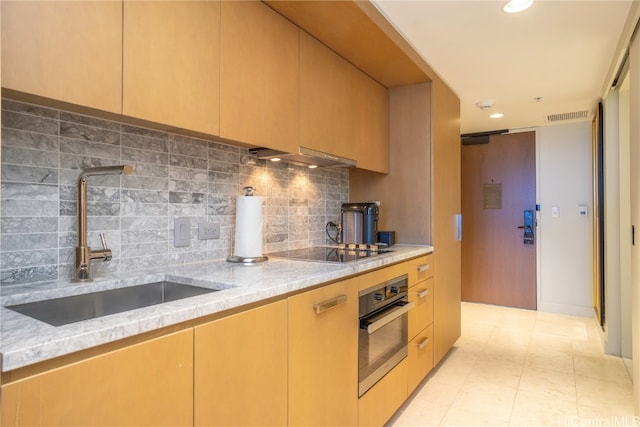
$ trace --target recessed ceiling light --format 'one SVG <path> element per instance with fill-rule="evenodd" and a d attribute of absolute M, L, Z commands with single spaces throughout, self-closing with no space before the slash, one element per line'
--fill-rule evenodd
<path fill-rule="evenodd" d="M 494 119 L 501 118 L 505 115 L 502 113 L 493 113 L 495 114 L 491 114 L 489 117 Z"/>
<path fill-rule="evenodd" d="M 503 7 L 504 11 L 508 13 L 516 13 L 521 12 L 529 8 L 533 4 L 533 0 L 512 0 Z"/>

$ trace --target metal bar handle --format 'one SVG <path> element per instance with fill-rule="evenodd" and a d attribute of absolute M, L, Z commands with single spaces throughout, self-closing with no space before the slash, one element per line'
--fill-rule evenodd
<path fill-rule="evenodd" d="M 422 273 L 430 269 L 430 264 L 425 264 L 417 267 L 419 273 Z"/>
<path fill-rule="evenodd" d="M 386 314 L 382 317 L 375 320 L 369 324 L 368 323 L 367 330 L 368 334 L 371 334 L 399 317 L 407 313 L 411 309 L 415 307 L 415 302 L 408 302 L 401 305 L 396 306 L 397 308 L 391 310 Z"/>
<path fill-rule="evenodd" d="M 315 311 L 317 315 L 343 304 L 347 302 L 347 295 L 340 295 L 330 299 L 313 305 Z"/>
<path fill-rule="evenodd" d="M 422 298 L 426 296 L 430 293 L 430 289 L 426 289 L 417 292 L 417 296 L 420 298 Z"/>
<path fill-rule="evenodd" d="M 429 337 L 425 337 L 423 340 L 418 343 L 417 344 L 418 349 L 421 350 L 427 345 L 430 339 Z"/>

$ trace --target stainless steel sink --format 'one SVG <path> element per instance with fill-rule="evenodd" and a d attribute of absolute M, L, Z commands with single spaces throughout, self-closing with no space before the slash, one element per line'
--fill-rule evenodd
<path fill-rule="evenodd" d="M 217 289 L 213 289 L 165 281 L 151 283 L 128 287 L 40 301 L 10 306 L 5 307 L 54 326 L 59 326 L 99 317 L 186 298 L 217 291 Z"/>

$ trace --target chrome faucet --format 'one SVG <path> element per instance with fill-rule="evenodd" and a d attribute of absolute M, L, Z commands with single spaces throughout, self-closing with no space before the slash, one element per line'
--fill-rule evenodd
<path fill-rule="evenodd" d="M 112 257 L 112 252 L 107 246 L 104 233 L 100 233 L 100 236 L 103 248 L 99 250 L 92 250 L 87 243 L 87 176 L 122 174 L 130 175 L 134 169 L 129 165 L 114 166 L 96 167 L 84 169 L 79 176 L 78 187 L 78 245 L 76 249 L 74 281 L 92 281 L 91 264 L 92 260 L 110 261 Z"/>

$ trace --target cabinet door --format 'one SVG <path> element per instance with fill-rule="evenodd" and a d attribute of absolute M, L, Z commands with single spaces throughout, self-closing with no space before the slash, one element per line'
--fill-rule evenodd
<path fill-rule="evenodd" d="M 287 301 L 280 301 L 206 324 L 195 328 L 195 371 L 194 425 L 199 426 L 222 425 L 286 425 L 287 411 Z"/>
<path fill-rule="evenodd" d="M 345 425 L 352 426 L 357 424 L 358 408 L 358 360 L 358 316 L 357 279 L 351 279 L 291 297 L 289 303 L 289 425 Z"/>
<path fill-rule="evenodd" d="M 112 1 L 3 1 L 1 5 L 2 25 L 2 86 L 13 90 L 115 113 L 121 113 L 122 71 L 122 3 Z"/>
<path fill-rule="evenodd" d="M 260 1 L 225 2 L 221 7 L 220 135 L 224 138 L 295 153 L 298 145 L 299 52 L 299 29 Z"/>
<path fill-rule="evenodd" d="M 121 349 L 17 381 L 2 386 L 2 405 L 1 424 L 5 426 L 96 426 L 100 425 L 127 426 L 184 426 L 192 424 L 193 391 L 193 330 L 184 331 Z"/>
<path fill-rule="evenodd" d="M 433 83 L 432 109 L 433 137 L 433 156 L 432 160 L 433 174 L 433 211 L 433 244 L 437 249 L 434 253 L 434 263 L 437 267 L 434 276 L 434 360 L 436 365 L 452 347 L 461 334 L 461 242 L 457 240 L 457 234 L 452 229 L 455 222 L 455 215 L 461 213 L 461 146 L 459 140 L 460 127 L 459 123 L 460 111 L 460 102 L 456 95 L 441 81 L 437 80 Z"/>
<path fill-rule="evenodd" d="M 358 168 L 384 173 L 389 173 L 389 99 L 387 89 L 363 73 L 357 71 L 355 81 L 357 92 L 357 98 L 355 106 L 356 139 Z"/>
<path fill-rule="evenodd" d="M 219 131 L 219 49 L 220 3 L 216 1 L 175 1 L 124 1 L 123 80 L 123 114 L 133 117 L 184 129 L 217 135 Z"/>
<path fill-rule="evenodd" d="M 324 45 L 305 32 L 301 32 L 300 39 L 300 145 L 321 151 L 353 159 L 357 159 L 356 128 L 355 121 L 356 95 L 357 91 L 355 85 L 357 69 Z"/>

